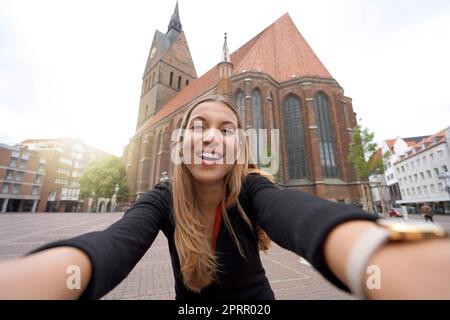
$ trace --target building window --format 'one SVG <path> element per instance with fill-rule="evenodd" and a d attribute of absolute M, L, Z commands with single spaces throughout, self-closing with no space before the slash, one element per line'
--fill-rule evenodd
<path fill-rule="evenodd" d="M 148 105 L 146 105 L 145 110 L 145 118 L 149 117 L 148 116 Z"/>
<path fill-rule="evenodd" d="M 426 156 L 423 156 L 422 158 L 423 164 L 426 164 L 427 163 Z"/>
<path fill-rule="evenodd" d="M 436 176 L 439 176 L 439 169 L 438 168 L 434 168 L 434 169 Z"/>
<path fill-rule="evenodd" d="M 441 159 L 442 161 L 444 154 L 442 150 L 438 150 L 440 151 L 437 151 L 437 157 L 440 161 Z"/>
<path fill-rule="evenodd" d="M 173 72 L 170 72 L 169 86 L 173 87 L 172 86 L 173 82 Z"/>
<path fill-rule="evenodd" d="M 13 185 L 13 189 L 12 193 L 14 194 L 16 194 L 20 193 L 21 185 L 19 184 L 15 184 Z"/>
<path fill-rule="evenodd" d="M 189 80 L 186 80 L 185 84 L 186 88 L 189 84 Z"/>
<path fill-rule="evenodd" d="M 72 165 L 72 160 L 65 158 L 61 158 L 63 157 L 59 158 L 59 162 L 70 166 Z"/>
<path fill-rule="evenodd" d="M 5 178 L 5 180 L 12 180 L 13 178 L 14 171 L 12 170 L 7 170 Z"/>
<path fill-rule="evenodd" d="M 262 129 L 263 125 L 262 110 L 262 102 L 261 95 L 259 91 L 260 90 L 255 90 L 252 95 L 253 109 L 252 107 L 253 128 L 257 130 Z"/>
<path fill-rule="evenodd" d="M 59 184 L 64 185 L 68 184 L 68 180 L 63 178 L 61 178 L 59 177 L 55 179 L 55 184 Z"/>
<path fill-rule="evenodd" d="M 35 177 L 35 179 L 34 183 L 38 184 L 41 183 L 42 179 L 42 175 L 37 174 Z"/>
<path fill-rule="evenodd" d="M 260 164 L 258 155 L 259 153 L 259 130 L 263 128 L 262 107 L 262 99 L 259 90 L 254 90 L 252 96 L 252 109 L 253 129 L 255 130 L 257 139 L 256 138 L 255 144 L 253 147 L 254 156 L 257 161 L 258 165 Z"/>
<path fill-rule="evenodd" d="M 316 93 L 315 103 L 316 119 L 318 129 L 319 137 L 319 146 L 320 156 L 324 177 L 329 178 L 334 178 L 339 177 L 339 173 L 336 158 L 335 146 L 331 124 L 329 103 L 327 97 L 322 93 Z"/>
<path fill-rule="evenodd" d="M 446 165 L 444 165 L 442 166 L 443 172 L 448 172 L 448 169 Z"/>
<path fill-rule="evenodd" d="M 238 109 L 238 111 L 243 123 L 244 129 L 246 128 L 246 100 L 244 92 L 241 90 L 239 90 L 236 96 L 236 100 L 235 102 Z"/>
<path fill-rule="evenodd" d="M 427 186 L 423 186 L 424 195 L 428 195 L 428 187 Z"/>
<path fill-rule="evenodd" d="M 414 182 L 417 183 L 418 179 L 418 175 L 416 174 L 414 174 Z"/>
<path fill-rule="evenodd" d="M 289 96 L 284 103 L 284 108 L 283 112 L 284 118 L 284 126 L 285 140 L 288 156 L 289 179 L 301 179 L 307 177 L 307 172 L 306 151 L 304 137 L 304 131 L 301 112 L 300 100 L 294 96 Z"/>
<path fill-rule="evenodd" d="M 178 90 L 180 90 L 181 86 L 181 81 L 182 79 L 180 75 L 178 78 Z"/>
<path fill-rule="evenodd" d="M 19 168 L 21 169 L 25 169 L 26 167 L 26 165 L 27 161 L 23 159 L 20 160 Z"/>
<path fill-rule="evenodd" d="M 405 169 L 403 165 L 401 168 L 403 173 L 405 173 Z"/>
<path fill-rule="evenodd" d="M 17 171 L 16 177 L 16 181 L 23 181 L 24 176 L 24 172 L 20 172 L 22 171 L 18 172 Z"/>
<path fill-rule="evenodd" d="M 16 167 L 17 161 L 18 159 L 15 157 L 11 157 L 9 163 L 9 167 L 14 168 Z"/>
<path fill-rule="evenodd" d="M 10 183 L 8 183 L 4 182 L 2 188 L 2 193 L 9 193 L 9 189 Z"/>
<path fill-rule="evenodd" d="M 435 194 L 436 192 L 435 185 L 433 184 L 430 185 L 430 190 L 431 194 Z"/>
<path fill-rule="evenodd" d="M 430 153 L 430 160 L 433 161 L 434 161 L 434 154 L 432 153 Z"/>
<path fill-rule="evenodd" d="M 40 163 L 39 165 L 38 172 L 40 173 L 44 173 L 45 169 L 45 165 L 44 163 Z"/>
<path fill-rule="evenodd" d="M 443 183 L 438 183 L 438 188 L 439 192 L 441 192 L 445 191 L 444 188 L 444 187 Z"/>
<path fill-rule="evenodd" d="M 427 170 L 427 174 L 428 178 L 431 178 L 432 176 L 431 171 L 429 170 Z"/>
<path fill-rule="evenodd" d="M 417 191 L 418 195 L 421 195 L 422 194 L 422 190 L 421 187 L 417 187 Z"/>
<path fill-rule="evenodd" d="M 36 187 L 33 187 L 32 191 L 32 195 L 38 195 L 40 190 L 40 188 L 35 186 Z"/>

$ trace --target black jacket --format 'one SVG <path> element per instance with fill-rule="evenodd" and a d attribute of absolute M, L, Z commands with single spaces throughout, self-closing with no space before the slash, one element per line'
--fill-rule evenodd
<path fill-rule="evenodd" d="M 85 252 L 91 260 L 93 273 L 87 288 L 82 295 L 81 299 L 98 299 L 118 285 L 130 272 L 150 247 L 161 229 L 168 240 L 175 280 L 176 299 L 274 299 L 274 294 L 270 286 L 260 259 L 260 254 L 257 248 L 257 236 L 242 219 L 235 205 L 227 209 L 232 226 L 244 250 L 245 258 L 240 255 L 224 223 L 221 223 L 217 240 L 216 251 L 221 268 L 217 275 L 217 281 L 197 294 L 187 289 L 182 282 L 178 257 L 174 243 L 174 221 L 172 213 L 172 195 L 170 183 L 159 183 L 153 190 L 146 193 L 126 212 L 122 218 L 103 231 L 92 232 L 69 239 L 47 244 L 33 251 L 34 252 L 59 246 L 73 246 Z M 376 217 L 355 207 L 326 201 L 303 192 L 292 190 L 281 190 L 266 178 L 258 174 L 250 174 L 244 179 L 239 199 L 253 226 L 257 224 L 268 233 L 269 237 L 280 246 L 294 252 L 308 260 L 322 275 L 338 287 L 347 290 L 344 284 L 337 279 L 325 263 L 323 248 L 324 241 L 331 230 L 341 223 L 352 220 L 364 220 L 375 221 Z"/>

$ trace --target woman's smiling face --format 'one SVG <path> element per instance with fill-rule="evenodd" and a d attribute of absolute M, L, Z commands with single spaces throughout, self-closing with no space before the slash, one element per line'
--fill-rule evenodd
<path fill-rule="evenodd" d="M 206 101 L 194 108 L 189 118 L 183 140 L 183 150 L 189 150 L 190 152 L 184 152 L 184 161 L 194 178 L 201 183 L 215 183 L 221 181 L 234 165 L 237 153 L 238 121 L 237 117 L 233 110 L 223 102 L 211 101 Z"/>

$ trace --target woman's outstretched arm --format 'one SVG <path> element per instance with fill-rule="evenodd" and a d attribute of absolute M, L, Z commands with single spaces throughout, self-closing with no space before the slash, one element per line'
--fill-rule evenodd
<path fill-rule="evenodd" d="M 170 206 L 170 193 L 168 188 L 162 184 L 158 184 L 155 189 L 145 194 L 125 213 L 123 217 L 105 230 L 88 233 L 72 238 L 49 243 L 33 251 L 24 257 L 0 263 L 0 293 L 2 298 L 45 298 L 64 299 L 68 298 L 97 299 L 102 297 L 120 283 L 130 272 L 149 248 L 167 219 Z M 81 277 L 80 289 L 65 289 L 69 288 L 77 287 L 76 278 L 78 271 Z"/>
<path fill-rule="evenodd" d="M 349 282 L 346 276 L 348 259 L 357 240 L 370 229 L 375 227 L 376 216 L 351 206 L 333 203 L 313 196 L 306 193 L 293 190 L 281 190 L 266 178 L 256 174 L 250 174 L 245 181 L 251 208 L 257 222 L 277 244 L 304 257 L 326 278 L 336 286 L 347 291 Z M 365 291 L 367 297 L 387 299 L 392 298 L 404 299 L 417 298 L 437 298 L 450 299 L 450 240 L 430 240 L 418 243 L 388 244 L 380 248 L 369 261 L 369 265 L 377 266 L 381 272 L 381 288 Z M 366 283 L 366 279 L 361 279 L 361 283 Z"/>
<path fill-rule="evenodd" d="M 78 249 L 71 247 L 59 247 L 39 252 L 20 258 L 5 261 L 0 263 L 0 300 L 11 299 L 78 299 L 86 288 L 91 277 L 92 267 L 90 260 L 84 252 Z"/>

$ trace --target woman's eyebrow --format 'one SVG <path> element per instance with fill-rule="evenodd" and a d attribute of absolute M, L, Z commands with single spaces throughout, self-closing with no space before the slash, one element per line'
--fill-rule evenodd
<path fill-rule="evenodd" d="M 206 119 L 201 116 L 195 116 L 188 122 L 191 123 L 195 120 L 200 120 L 205 122 L 209 122 Z M 231 124 L 237 127 L 237 125 L 233 122 L 230 120 L 226 120 L 221 122 L 221 125 L 227 124 Z"/>

